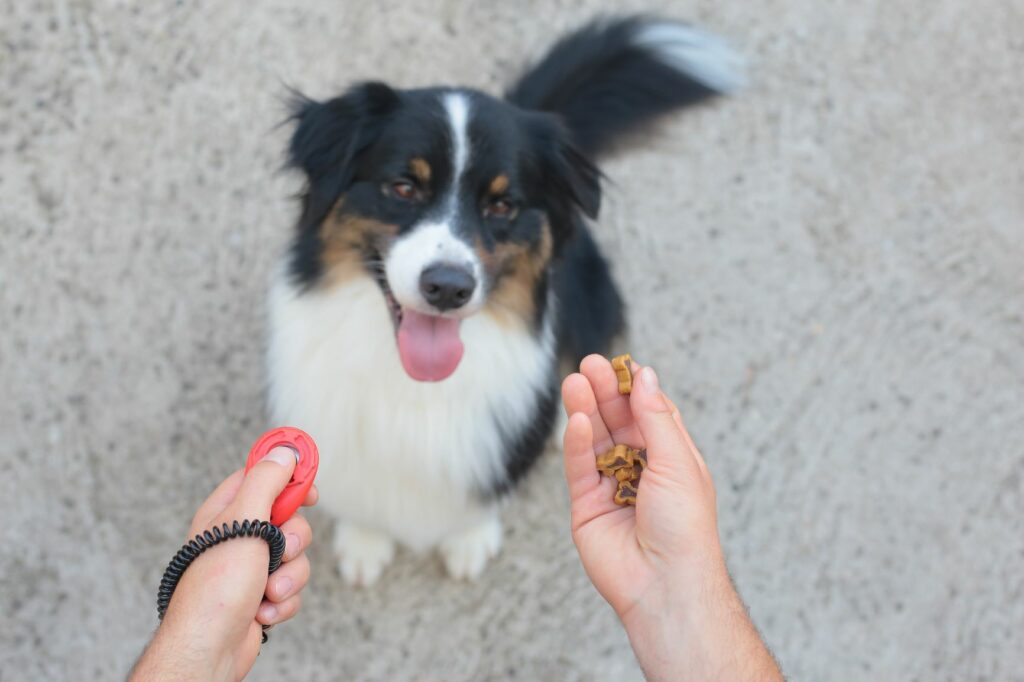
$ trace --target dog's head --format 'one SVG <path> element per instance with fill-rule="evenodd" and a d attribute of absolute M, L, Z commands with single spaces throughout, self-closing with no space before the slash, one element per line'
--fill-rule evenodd
<path fill-rule="evenodd" d="M 472 315 L 487 314 L 510 324 L 538 325 L 546 307 L 549 269 L 582 214 L 596 218 L 600 201 L 599 171 L 575 149 L 559 121 L 549 114 L 530 112 L 475 91 L 444 89 L 396 91 L 381 83 L 367 83 L 324 103 L 301 98 L 295 108 L 297 127 L 290 145 L 290 163 L 304 172 L 308 180 L 291 266 L 292 273 L 303 286 L 331 286 L 354 277 L 372 277 L 380 286 L 383 304 L 390 310 L 402 364 L 412 378 L 423 381 L 440 381 L 454 372 L 462 356 L 461 322 Z"/>

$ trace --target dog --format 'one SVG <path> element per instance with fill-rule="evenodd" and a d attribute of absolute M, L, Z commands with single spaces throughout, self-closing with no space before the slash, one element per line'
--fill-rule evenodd
<path fill-rule="evenodd" d="M 595 160 L 628 145 L 631 134 L 671 111 L 731 92 L 742 84 L 741 61 L 721 39 L 687 24 L 658 18 L 636 16 L 597 20 L 562 38 L 500 98 L 456 86 L 399 90 L 380 82 L 363 82 L 324 102 L 295 94 L 288 163 L 305 176 L 297 227 L 272 283 L 269 301 L 269 404 L 273 420 L 308 430 L 323 453 L 318 480 L 322 506 L 338 519 L 334 541 L 343 578 L 351 584 L 372 585 L 393 558 L 397 544 L 419 551 L 437 548 L 451 577 L 477 578 L 502 544 L 499 505 L 538 459 L 552 431 L 558 409 L 560 362 L 575 363 L 589 353 L 605 353 L 624 330 L 623 302 L 588 224 L 599 216 L 602 175 Z"/>

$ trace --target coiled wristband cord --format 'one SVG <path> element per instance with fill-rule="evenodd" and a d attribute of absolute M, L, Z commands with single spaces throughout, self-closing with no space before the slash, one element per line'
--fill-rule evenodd
<path fill-rule="evenodd" d="M 195 559 L 208 549 L 222 542 L 239 537 L 259 537 L 268 543 L 270 551 L 268 575 L 276 571 L 282 562 L 286 543 L 284 535 L 278 527 L 267 521 L 245 520 L 241 522 L 235 521 L 230 526 L 226 523 L 197 535 L 182 546 L 167 566 L 160 584 L 157 601 L 158 617 L 162 621 L 174 592 L 183 574 Z M 266 643 L 268 639 L 266 631 L 270 626 L 263 624 L 262 642 Z"/>

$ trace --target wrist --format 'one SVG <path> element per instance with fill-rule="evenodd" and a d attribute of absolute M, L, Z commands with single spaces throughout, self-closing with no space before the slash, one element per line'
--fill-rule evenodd
<path fill-rule="evenodd" d="M 708 543 L 701 554 L 684 557 L 674 557 L 668 561 L 656 556 L 653 560 L 652 570 L 657 577 L 641 597 L 615 611 L 626 627 L 642 627 L 670 614 L 691 614 L 698 617 L 706 617 L 722 599 L 723 593 L 734 592 L 720 546 L 716 543 Z"/>
<path fill-rule="evenodd" d="M 167 653 L 166 660 L 175 662 L 168 672 L 175 671 L 181 679 L 226 680 L 234 677 L 231 673 L 238 652 L 251 628 L 259 602 L 241 577 L 229 576 L 223 573 L 224 563 L 211 561 L 217 556 L 214 554 L 200 558 L 185 574 L 154 637 L 154 646 Z"/>
<path fill-rule="evenodd" d="M 689 575 L 690 586 L 676 585 L 653 593 L 622 619 L 635 653 L 648 680 L 677 680 L 685 672 L 687 677 L 693 679 L 756 679 L 782 682 L 783 678 L 776 662 L 751 621 L 744 605 L 733 585 L 723 561 L 716 567 L 709 566 L 699 578 Z"/>
<path fill-rule="evenodd" d="M 657 583 L 625 613 L 619 614 L 634 651 L 648 680 L 678 679 L 682 671 L 687 671 L 696 679 L 709 679 L 712 672 L 729 670 L 739 649 L 744 647 L 748 632 L 753 630 L 743 604 L 733 586 L 720 552 L 714 556 L 665 571 L 663 580 Z"/>

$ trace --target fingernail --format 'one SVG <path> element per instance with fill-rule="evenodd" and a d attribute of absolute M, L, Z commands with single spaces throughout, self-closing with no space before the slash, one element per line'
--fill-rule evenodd
<path fill-rule="evenodd" d="M 278 613 L 277 607 L 270 603 L 265 603 L 261 608 L 263 619 L 268 621 L 275 619 Z"/>
<path fill-rule="evenodd" d="M 272 449 L 263 459 L 265 461 L 272 461 L 282 466 L 288 466 L 297 461 L 297 453 L 291 448 L 284 446 L 279 446 Z"/>
<path fill-rule="evenodd" d="M 642 370 L 643 375 L 641 384 L 644 391 L 649 395 L 657 395 L 660 391 L 660 389 L 657 375 L 653 368 L 648 367 Z"/>
<path fill-rule="evenodd" d="M 288 534 L 286 541 L 286 554 L 289 558 L 293 558 L 300 548 L 300 538 L 295 534 Z"/>
<path fill-rule="evenodd" d="M 290 577 L 284 576 L 277 581 L 277 591 L 280 598 L 287 597 L 290 593 L 294 584 Z"/>

